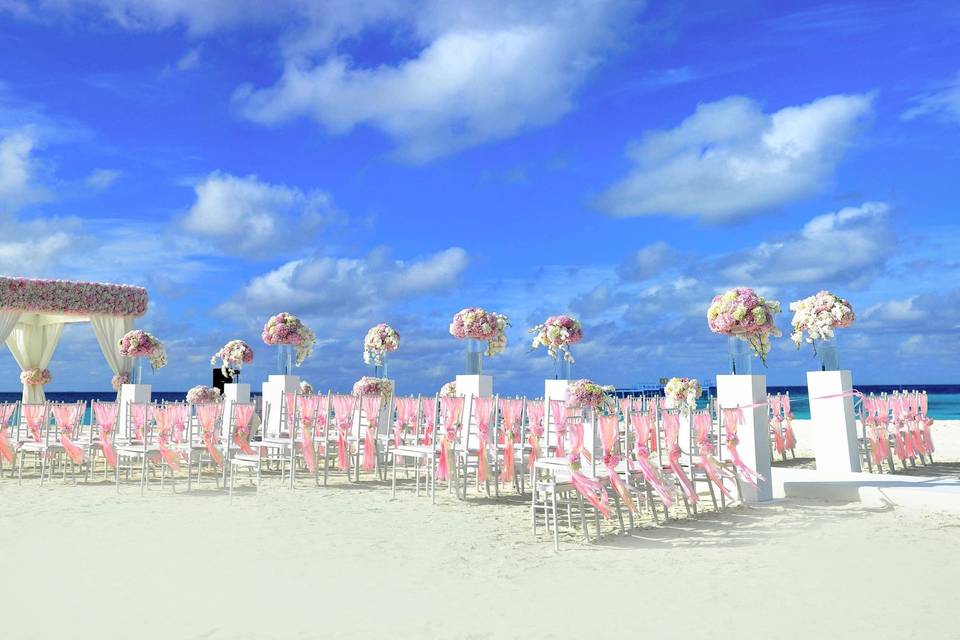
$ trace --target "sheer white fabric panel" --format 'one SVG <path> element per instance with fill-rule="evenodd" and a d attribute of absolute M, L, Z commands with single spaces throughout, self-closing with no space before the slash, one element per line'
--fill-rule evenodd
<path fill-rule="evenodd" d="M 53 324 L 42 326 L 21 323 L 16 325 L 6 340 L 7 345 L 22 371 L 32 368 L 47 368 L 54 352 L 63 330 L 63 324 Z M 38 403 L 46 401 L 42 385 L 24 385 L 22 398 L 25 403 Z"/>
<path fill-rule="evenodd" d="M 123 336 L 134 328 L 134 317 L 105 316 L 91 315 L 90 321 L 100 348 L 108 364 L 115 375 L 122 373 L 131 373 L 133 366 L 133 358 L 121 356 L 119 352 L 118 343 Z"/>

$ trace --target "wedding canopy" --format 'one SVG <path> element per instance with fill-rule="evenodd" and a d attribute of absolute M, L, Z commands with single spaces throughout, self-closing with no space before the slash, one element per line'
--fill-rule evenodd
<path fill-rule="evenodd" d="M 90 323 L 104 357 L 115 375 L 131 373 L 133 363 L 132 358 L 120 356 L 117 344 L 124 334 L 133 328 L 135 318 L 143 315 L 147 308 L 147 290 L 137 286 L 52 280 L 43 280 L 0 276 L 0 340 L 4 340 L 22 371 L 45 370 L 49 365 L 65 324 L 85 322 Z M 31 403 L 43 402 L 45 398 L 42 384 L 23 383 L 23 401 Z"/>

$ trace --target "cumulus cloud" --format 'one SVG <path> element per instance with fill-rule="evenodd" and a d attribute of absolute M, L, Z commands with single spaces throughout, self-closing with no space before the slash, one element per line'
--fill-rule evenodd
<path fill-rule="evenodd" d="M 406 261 L 391 259 L 385 250 L 377 250 L 363 258 L 316 257 L 292 261 L 250 281 L 235 299 L 221 306 L 219 310 L 222 314 L 274 313 L 281 308 L 316 318 L 334 319 L 345 324 L 362 324 L 369 321 L 368 315 L 388 302 L 414 296 L 445 291 L 458 282 L 468 263 L 467 253 L 459 247 L 454 247 L 420 260 Z"/>
<path fill-rule="evenodd" d="M 608 189 L 597 201 L 601 209 L 619 217 L 664 214 L 699 218 L 709 222 L 720 222 L 749 216 L 822 191 L 832 177 L 835 168 L 855 138 L 862 122 L 872 109 L 872 95 L 831 95 L 803 105 L 787 107 L 770 114 L 764 113 L 759 104 L 745 97 L 735 97 L 699 105 L 695 112 L 674 129 L 648 132 L 642 139 L 629 145 L 626 153 L 635 166 L 628 175 Z"/>
<path fill-rule="evenodd" d="M 618 272 L 623 280 L 639 281 L 648 279 L 657 275 L 667 268 L 670 264 L 676 260 L 678 254 L 668 243 L 660 241 L 645 246 L 632 254 L 619 266 Z"/>
<path fill-rule="evenodd" d="M 86 178 L 85 183 L 90 187 L 96 190 L 100 190 L 105 189 L 112 185 L 120 175 L 121 172 L 117 170 L 100 168 L 95 170 Z"/>
<path fill-rule="evenodd" d="M 923 117 L 931 117 L 960 125 L 960 74 L 959 72 L 952 82 L 946 84 L 932 92 L 916 96 L 911 101 L 914 106 L 904 112 L 901 116 L 905 121 Z"/>
<path fill-rule="evenodd" d="M 861 328 L 884 333 L 911 333 L 915 334 L 954 333 L 960 328 L 960 289 L 955 288 L 939 292 L 928 292 L 915 295 L 906 298 L 892 299 L 868 307 L 863 313 L 859 324 Z"/>
<path fill-rule="evenodd" d="M 297 188 L 264 182 L 252 175 L 243 177 L 214 172 L 195 185 L 196 199 L 182 221 L 186 230 L 209 238 L 231 252 L 240 251 L 256 255 L 265 253 L 272 248 L 289 248 L 293 245 L 307 243 L 321 227 L 336 216 L 330 195 L 321 191 L 305 192 Z"/>
<path fill-rule="evenodd" d="M 570 2 L 531 5 L 536 10 L 506 9 L 478 11 L 479 5 L 466 4 L 455 16 L 444 14 L 446 28 L 437 28 L 438 22 L 420 21 L 417 36 L 426 39 L 417 55 L 394 64 L 363 67 L 346 55 L 335 53 L 316 64 L 302 55 L 288 59 L 282 76 L 273 87 L 257 89 L 249 85 L 239 88 L 233 99 L 242 114 L 254 121 L 271 125 L 300 116 L 310 116 L 334 134 L 345 133 L 362 124 L 372 125 L 399 143 L 399 154 L 408 161 L 420 162 L 467 147 L 511 136 L 521 131 L 555 122 L 573 107 L 575 93 L 611 44 L 613 28 L 622 12 L 615 2 Z"/>
<path fill-rule="evenodd" d="M 813 218 L 798 232 L 773 242 L 764 242 L 753 248 L 712 260 L 713 266 L 731 283 L 756 285 L 823 284 L 842 281 L 849 287 L 861 287 L 880 275 L 892 252 L 893 237 L 887 223 L 890 206 L 881 202 L 868 202 L 858 207 L 849 207 Z"/>
<path fill-rule="evenodd" d="M 0 138 L 0 213 L 13 211 L 38 197 L 38 190 L 31 184 L 32 172 L 31 153 L 35 145 L 34 138 L 25 130 L 19 130 Z"/>

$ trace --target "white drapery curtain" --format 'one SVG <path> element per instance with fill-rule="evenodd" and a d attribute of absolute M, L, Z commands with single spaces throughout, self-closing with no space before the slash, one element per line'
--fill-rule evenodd
<path fill-rule="evenodd" d="M 135 318 L 114 316 L 90 315 L 90 322 L 100 348 L 108 364 L 115 375 L 122 373 L 131 374 L 133 366 L 133 358 L 120 356 L 118 343 L 126 333 L 133 330 Z"/>
<path fill-rule="evenodd" d="M 63 329 L 63 324 L 57 323 L 44 325 L 33 323 L 28 324 L 18 323 L 6 340 L 7 345 L 22 371 L 32 368 L 47 369 Z M 38 403 L 46 401 L 42 385 L 24 385 L 22 398 L 24 403 Z"/>
<path fill-rule="evenodd" d="M 22 314 L 21 310 L 0 310 L 0 341 L 6 341 L 18 322 Z"/>

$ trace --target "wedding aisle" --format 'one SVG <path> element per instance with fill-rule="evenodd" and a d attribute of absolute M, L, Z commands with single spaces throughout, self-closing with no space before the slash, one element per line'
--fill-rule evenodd
<path fill-rule="evenodd" d="M 954 592 L 960 546 L 956 519 L 935 514 L 796 502 L 732 510 L 583 545 L 571 535 L 562 554 L 529 536 L 528 510 L 515 501 L 461 503 L 442 494 L 436 506 L 407 494 L 393 502 L 388 489 L 371 483 L 292 492 L 269 482 L 257 493 L 238 494 L 232 505 L 216 491 L 196 491 L 188 495 L 153 490 L 144 499 L 131 490 L 118 497 L 113 486 L 38 486 L 1 482 L 0 487 L 0 545 L 5 550 L 0 594 L 7 636 L 19 638 L 79 637 L 116 638 L 561 638 L 646 630 L 684 638 L 770 638 L 833 637 L 878 639 L 910 636 L 949 637 L 957 634 L 957 620 L 936 596 Z"/>

